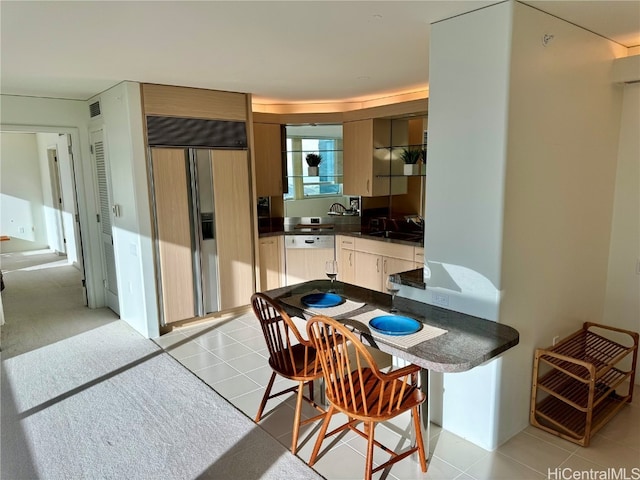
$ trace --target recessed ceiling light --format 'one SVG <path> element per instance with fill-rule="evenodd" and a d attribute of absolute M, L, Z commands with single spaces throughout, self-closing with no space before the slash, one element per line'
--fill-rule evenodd
<path fill-rule="evenodd" d="M 383 16 L 380 14 L 376 14 L 372 15 L 373 20 L 378 20 L 376 21 L 382 20 Z"/>

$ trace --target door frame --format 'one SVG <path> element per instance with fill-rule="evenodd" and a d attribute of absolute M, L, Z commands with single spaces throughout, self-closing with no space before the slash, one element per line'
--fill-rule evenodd
<path fill-rule="evenodd" d="M 59 167 L 58 154 L 58 150 L 57 146 L 47 146 L 46 149 L 49 168 L 49 176 L 51 187 L 53 207 L 55 211 L 56 229 L 57 240 L 62 249 L 56 251 L 66 255 L 67 251 L 67 247 L 63 223 L 63 203 L 62 196 L 61 175 Z"/>
<path fill-rule="evenodd" d="M 71 140 L 70 161 L 72 173 L 72 179 L 75 215 L 75 224 L 78 225 L 79 238 L 76 239 L 77 256 L 79 260 L 78 265 L 83 280 L 87 305 L 90 309 L 105 306 L 104 292 L 101 286 L 102 268 L 99 250 L 93 244 L 92 238 L 99 238 L 97 222 L 91 222 L 95 217 L 89 210 L 87 199 L 95 197 L 95 188 L 93 182 L 84 182 L 85 172 L 83 167 L 81 143 L 79 129 L 74 127 L 35 125 L 0 124 L 0 131 L 7 132 L 38 133 L 49 133 L 66 134 Z M 92 169 L 89 174 L 90 179 L 95 177 Z"/>

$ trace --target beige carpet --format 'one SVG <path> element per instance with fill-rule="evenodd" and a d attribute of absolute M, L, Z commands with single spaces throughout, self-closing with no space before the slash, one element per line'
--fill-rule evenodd
<path fill-rule="evenodd" d="M 289 478 L 321 478 L 310 468 L 151 341 L 141 336 L 107 309 L 91 310 L 84 308 L 77 284 L 78 274 L 71 265 L 33 270 L 13 270 L 7 274 L 8 284 L 2 295 L 6 310 L 6 322 L 1 334 L 1 465 L 0 478 L 8 480 L 31 479 L 181 479 L 204 478 L 228 479 Z"/>

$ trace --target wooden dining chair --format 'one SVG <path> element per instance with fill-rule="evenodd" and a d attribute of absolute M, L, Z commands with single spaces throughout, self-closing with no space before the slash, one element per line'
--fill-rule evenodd
<path fill-rule="evenodd" d="M 427 468 L 420 419 L 420 407 L 427 397 L 417 386 L 417 377 L 420 367 L 411 365 L 386 373 L 380 371 L 373 357 L 357 336 L 341 323 L 327 316 L 314 316 L 307 322 L 307 329 L 310 340 L 316 347 L 323 371 L 327 398 L 330 406 L 319 433 L 309 463 L 310 467 L 314 465 L 324 439 L 348 428 L 368 440 L 364 479 L 371 479 L 373 473 L 386 468 L 417 451 L 422 471 L 426 472 Z M 375 440 L 374 433 L 376 424 L 390 419 L 409 410 L 412 412 L 416 444 L 402 453 L 395 452 Z M 381 448 L 391 455 L 391 459 L 373 470 L 373 445 Z M 347 423 L 327 433 L 332 414 L 343 412 L 350 419 Z M 364 432 L 356 427 L 359 422 L 364 422 Z"/>
<path fill-rule="evenodd" d="M 296 392 L 297 396 L 294 417 L 291 451 L 296 454 L 300 426 L 316 421 L 326 415 L 326 411 L 314 402 L 314 381 L 323 377 L 322 370 L 316 354 L 316 350 L 308 340 L 304 339 L 289 316 L 276 302 L 266 295 L 261 293 L 256 293 L 251 297 L 253 310 L 260 323 L 269 354 L 269 364 L 273 371 L 259 407 L 255 420 L 257 423 L 261 420 L 264 409 L 268 400 L 289 393 Z M 275 393 L 271 393 L 276 374 L 299 383 L 296 385 Z M 304 399 L 322 413 L 309 419 L 301 420 L 302 400 Z M 309 386 L 309 397 L 304 395 L 304 386 Z"/>

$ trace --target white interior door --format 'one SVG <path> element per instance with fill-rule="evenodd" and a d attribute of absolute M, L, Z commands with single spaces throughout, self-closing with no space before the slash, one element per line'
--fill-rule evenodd
<path fill-rule="evenodd" d="M 111 217 L 112 195 L 106 148 L 104 140 L 104 131 L 101 129 L 91 132 L 90 136 L 92 156 L 96 166 L 97 178 L 97 188 L 99 199 L 99 207 L 98 220 L 100 224 L 103 268 L 103 281 L 107 306 L 119 315 L 118 290 Z"/>

